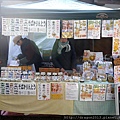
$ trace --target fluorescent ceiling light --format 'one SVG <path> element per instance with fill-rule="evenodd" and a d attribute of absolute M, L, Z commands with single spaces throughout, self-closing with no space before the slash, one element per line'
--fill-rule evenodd
<path fill-rule="evenodd" d="M 48 0 L 46 1 L 34 3 L 24 4 L 10 5 L 5 7 L 14 8 L 29 9 L 35 9 L 50 10 L 113 10 L 113 9 L 101 6 L 99 6 L 95 5 L 82 2 L 78 2 L 77 0 Z"/>

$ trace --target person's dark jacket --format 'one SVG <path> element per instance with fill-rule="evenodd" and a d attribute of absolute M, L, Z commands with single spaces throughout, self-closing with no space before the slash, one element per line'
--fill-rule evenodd
<path fill-rule="evenodd" d="M 23 65 L 30 65 L 34 64 L 36 68 L 36 65 L 38 70 L 38 67 L 41 67 L 42 60 L 43 61 L 39 51 L 39 49 L 35 43 L 35 42 L 26 38 L 25 38 L 21 40 L 23 41 L 23 42 L 21 46 L 20 45 L 22 53 L 23 54 L 18 55 L 18 57 L 16 57 L 20 60 L 20 64 Z"/>
<path fill-rule="evenodd" d="M 62 69 L 60 68 L 64 68 L 65 70 L 69 70 L 76 69 L 76 55 L 74 47 L 70 42 L 69 40 L 70 47 L 71 45 L 71 50 L 69 52 L 65 52 L 66 48 L 63 48 L 61 54 L 58 54 L 57 52 L 59 39 L 58 41 L 57 39 L 53 47 L 52 54 L 52 61 L 54 65 L 54 67 Z"/>

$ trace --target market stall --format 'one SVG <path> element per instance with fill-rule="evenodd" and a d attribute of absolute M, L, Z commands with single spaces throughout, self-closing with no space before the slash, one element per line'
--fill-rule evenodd
<path fill-rule="evenodd" d="M 2 24 L 2 36 L 9 36 L 6 40 L 10 41 L 9 52 L 14 51 L 17 53 L 13 54 L 9 54 L 8 60 L 5 66 L 1 66 L 0 91 L 0 110 L 29 114 L 46 114 L 69 115 L 116 115 L 115 90 L 116 86 L 119 82 L 119 73 L 118 75 L 119 66 L 115 67 L 116 72 L 114 75 L 114 69 L 113 62 L 111 59 L 112 54 L 115 58 L 119 56 L 120 30 L 119 32 L 120 26 L 119 25 L 120 21 L 119 16 L 120 12 L 116 10 L 116 11 L 65 11 L 63 10 L 56 13 L 56 11 L 31 10 L 6 8 L 1 8 Z M 60 38 L 60 30 L 62 30 L 62 35 L 66 38 L 70 38 L 76 46 L 76 51 L 78 59 L 82 56 L 81 62 L 78 62 L 76 74 L 64 74 L 59 71 L 55 72 L 48 71 L 48 67 L 45 72 L 42 71 L 36 72 L 31 69 L 21 69 L 21 67 L 15 66 L 15 59 L 19 52 L 20 54 L 19 48 L 13 44 L 13 37 L 17 35 L 24 35 L 30 38 L 34 39 L 35 43 L 39 46 L 40 51 L 43 55 L 46 50 L 47 62 L 51 62 L 51 51 L 53 44 L 55 40 Z M 104 57 L 106 54 L 110 54 L 109 61 Z M 82 41 L 82 45 L 76 44 Z M 105 43 L 110 43 L 108 44 L 103 44 L 103 38 Z M 53 67 L 51 63 L 49 67 Z"/>

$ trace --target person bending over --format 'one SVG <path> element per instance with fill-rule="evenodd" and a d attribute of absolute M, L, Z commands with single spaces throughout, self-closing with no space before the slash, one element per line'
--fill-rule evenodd
<path fill-rule="evenodd" d="M 36 71 L 37 72 L 39 72 L 39 67 L 43 66 L 42 65 L 42 62 L 43 60 L 39 51 L 39 48 L 38 47 L 35 43 L 35 42 L 26 38 L 21 38 L 23 37 L 19 35 L 17 36 L 13 39 L 14 44 L 18 44 L 16 45 L 20 46 L 22 54 L 19 54 L 17 57 L 18 61 L 19 59 L 19 64 L 22 66 L 26 65 L 30 65 L 34 64 Z"/>
<path fill-rule="evenodd" d="M 74 47 L 67 38 L 61 38 L 60 40 L 56 40 L 53 47 L 52 52 L 52 61 L 54 65 L 54 67 L 59 68 L 60 68 L 61 72 L 65 72 L 67 70 L 73 70 L 71 71 L 76 72 L 76 55 Z"/>

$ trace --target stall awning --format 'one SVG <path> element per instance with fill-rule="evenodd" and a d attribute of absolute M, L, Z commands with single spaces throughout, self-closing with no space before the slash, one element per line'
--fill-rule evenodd
<path fill-rule="evenodd" d="M 7 5 L 2 7 L 14 8 L 27 9 L 34 9 L 49 10 L 112 10 L 112 9 L 107 7 L 101 6 L 90 4 L 83 2 L 81 2 L 77 0 L 44 0 L 40 1 L 42 0 L 38 1 L 40 0 L 33 2 L 27 2 L 26 0 L 26 3 L 17 4 L 11 5 Z"/>

